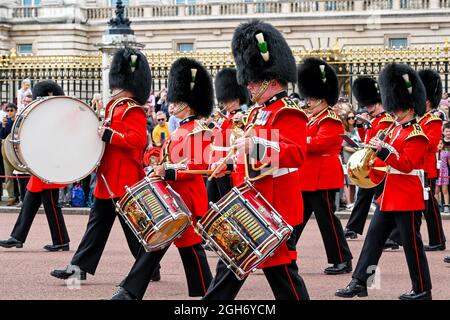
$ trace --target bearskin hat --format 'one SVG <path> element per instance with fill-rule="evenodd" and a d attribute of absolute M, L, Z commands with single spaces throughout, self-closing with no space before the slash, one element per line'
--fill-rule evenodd
<path fill-rule="evenodd" d="M 424 115 L 426 108 L 426 93 L 425 88 L 417 72 L 415 71 L 409 66 L 405 64 L 389 63 L 385 67 L 380 73 L 378 81 L 379 83 L 382 102 L 386 111 L 391 112 L 413 108 L 419 116 Z"/>
<path fill-rule="evenodd" d="M 249 93 L 246 87 L 238 84 L 237 80 L 236 69 L 230 68 L 224 68 L 216 75 L 215 80 L 215 87 L 216 99 L 220 102 L 224 102 L 232 100 L 239 99 L 241 105 L 249 103 Z"/>
<path fill-rule="evenodd" d="M 109 74 L 109 84 L 110 90 L 121 89 L 129 91 L 133 93 L 133 97 L 139 104 L 144 105 L 150 96 L 151 88 L 151 70 L 147 60 L 144 54 L 138 50 L 129 48 L 122 48 L 117 51 L 114 56 L 112 62 Z"/>
<path fill-rule="evenodd" d="M 438 108 L 442 97 L 443 88 L 442 87 L 442 81 L 440 75 L 436 71 L 428 69 L 420 70 L 418 74 L 422 81 L 425 87 L 426 91 L 426 99 L 430 101 L 433 109 Z"/>
<path fill-rule="evenodd" d="M 45 97 L 50 95 L 50 94 L 54 96 L 61 96 L 65 95 L 64 91 L 63 91 L 62 87 L 55 82 L 51 80 L 46 80 L 40 82 L 35 85 L 32 89 L 33 100 L 34 100 L 39 97 Z"/>
<path fill-rule="evenodd" d="M 180 58 L 173 63 L 170 71 L 168 83 L 168 102 L 186 102 L 191 108 L 195 110 L 198 115 L 205 117 L 209 116 L 213 110 L 214 100 L 214 93 L 212 79 L 209 73 L 201 63 L 193 59 L 187 58 Z"/>
<path fill-rule="evenodd" d="M 237 26 L 232 39 L 232 51 L 236 66 L 238 83 L 245 86 L 250 82 L 255 82 L 269 80 L 276 80 L 283 84 L 294 83 L 297 81 L 297 75 L 295 71 L 295 60 L 291 50 L 283 36 L 276 28 L 269 24 L 256 20 L 246 23 Z"/>
<path fill-rule="evenodd" d="M 379 103 L 381 103 L 381 97 L 379 87 L 377 81 L 371 77 L 358 77 L 353 83 L 352 87 L 352 91 L 359 105 L 365 106 L 365 107 Z"/>
<path fill-rule="evenodd" d="M 334 69 L 328 63 L 318 58 L 311 57 L 303 59 L 298 68 L 298 84 L 300 95 L 304 98 L 308 98 L 325 99 L 329 106 L 333 106 L 337 103 L 339 95 L 339 89 L 338 78 Z"/>

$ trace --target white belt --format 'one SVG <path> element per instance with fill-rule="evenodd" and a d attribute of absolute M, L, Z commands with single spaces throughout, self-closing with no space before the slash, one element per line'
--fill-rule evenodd
<path fill-rule="evenodd" d="M 419 177 L 423 175 L 424 173 L 422 169 L 417 169 L 410 171 L 412 172 L 406 173 L 405 173 L 391 167 L 390 166 L 388 173 L 392 174 L 409 175 L 415 176 L 419 176 Z"/>
<path fill-rule="evenodd" d="M 274 178 L 278 177 L 294 172 L 298 170 L 298 168 L 280 168 L 273 172 L 272 174 Z"/>
<path fill-rule="evenodd" d="M 212 146 L 212 150 L 215 151 L 222 151 L 226 152 L 230 151 L 231 147 L 217 146 Z"/>

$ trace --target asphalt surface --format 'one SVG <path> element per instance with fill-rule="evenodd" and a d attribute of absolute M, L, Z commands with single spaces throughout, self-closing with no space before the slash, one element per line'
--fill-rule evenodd
<path fill-rule="evenodd" d="M 44 299 L 53 300 L 108 299 L 116 291 L 115 287 L 127 273 L 133 264 L 133 259 L 128 250 L 120 225 L 116 223 L 111 234 L 96 275 L 88 276 L 88 280 L 79 286 L 51 277 L 48 273 L 54 268 L 62 268 L 69 262 L 85 230 L 88 217 L 84 215 L 65 215 L 71 239 L 71 251 L 54 253 L 45 252 L 42 247 L 51 241 L 46 220 L 44 215 L 38 214 L 35 220 L 26 243 L 22 249 L 8 249 L 0 248 L 0 299 Z M 350 280 L 350 274 L 335 276 L 323 274 L 323 269 L 328 266 L 323 245 L 316 221 L 311 219 L 298 246 L 300 272 L 304 279 L 312 299 L 339 299 L 334 296 L 335 290 L 345 286 Z M 395 299 L 404 292 L 408 291 L 411 287 L 403 251 L 384 252 L 379 265 L 380 274 L 377 289 L 369 290 L 369 297 L 360 299 Z M 162 262 L 162 281 L 150 284 L 145 299 L 165 300 L 178 299 L 185 300 L 189 299 L 182 264 L 176 248 L 171 247 Z M 450 264 L 443 263 L 443 257 L 450 254 L 450 249 L 445 251 L 427 253 L 432 278 L 434 299 L 450 299 Z M 237 298 L 241 300 L 252 299 L 273 299 L 272 293 L 262 273 L 258 271 L 248 278 Z M 14 214 L 0 214 L 0 239 L 7 239 L 18 215 Z M 365 238 L 360 238 L 350 241 L 350 247 L 354 256 L 355 265 Z M 214 253 L 208 252 L 209 262 L 214 273 L 217 258 Z M 445 220 L 444 225 L 447 235 L 450 235 L 450 220 Z M 427 243 L 426 227 L 422 225 L 423 241 Z M 347 221 L 342 219 L 344 226 Z"/>

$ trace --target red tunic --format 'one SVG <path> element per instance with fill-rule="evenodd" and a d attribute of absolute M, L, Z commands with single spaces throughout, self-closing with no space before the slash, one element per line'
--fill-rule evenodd
<path fill-rule="evenodd" d="M 311 191 L 335 189 L 339 189 L 343 187 L 344 183 L 344 176 L 342 166 L 340 159 L 340 153 L 343 139 L 341 135 L 344 133 L 344 128 L 340 118 L 329 108 L 327 108 L 309 120 L 307 127 L 307 149 L 306 160 L 300 170 L 301 191 Z"/>
<path fill-rule="evenodd" d="M 41 192 L 44 190 L 51 189 L 55 189 L 62 188 L 66 186 L 65 184 L 48 184 L 44 182 L 40 179 L 32 175 L 27 185 L 27 190 L 31 192 Z"/>
<path fill-rule="evenodd" d="M 371 120 L 371 128 L 367 129 L 362 128 L 358 128 L 358 132 L 361 139 L 365 144 L 368 144 L 372 138 L 378 134 L 381 130 L 385 130 L 389 128 L 389 127 L 394 121 L 394 119 L 389 114 L 385 112 L 381 112 L 372 119 Z"/>
<path fill-rule="evenodd" d="M 437 161 L 437 157 L 438 147 L 442 134 L 442 126 L 443 124 L 442 119 L 434 115 L 433 115 L 432 111 L 428 112 L 418 120 L 418 122 L 422 128 L 425 134 L 428 138 L 429 142 L 425 159 L 423 167 L 422 167 L 427 174 L 429 179 L 433 179 L 438 177 Z"/>
<path fill-rule="evenodd" d="M 205 183 L 202 175 L 181 173 L 180 170 L 206 170 L 208 166 L 209 147 L 211 142 L 212 135 L 210 129 L 196 120 L 188 118 L 182 121 L 177 129 L 164 144 L 163 148 L 162 161 L 169 167 L 175 165 L 173 181 L 166 179 L 177 193 L 178 192 L 192 214 L 193 225 L 196 225 L 197 221 L 196 217 L 201 217 L 208 211 L 208 198 Z M 202 242 L 202 238 L 195 232 L 193 227 L 189 226 L 179 239 L 174 241 L 175 245 L 179 248 L 191 246 Z M 168 173 L 166 168 L 166 178 L 168 178 Z M 175 164 L 182 164 L 178 166 Z"/>
<path fill-rule="evenodd" d="M 300 190 L 299 169 L 302 165 L 305 157 L 306 145 L 306 129 L 307 117 L 303 110 L 291 99 L 285 97 L 274 101 L 270 99 L 266 106 L 255 108 L 249 112 L 247 127 L 255 123 L 255 136 L 269 141 L 274 146 L 266 148 L 266 153 L 260 161 L 253 162 L 247 154 L 245 163 L 238 164 L 238 169 L 244 170 L 247 178 L 254 182 L 254 186 L 285 220 L 290 225 L 295 226 L 303 223 L 303 202 Z M 258 267 L 263 268 L 289 263 L 296 258 L 296 251 L 290 252 L 284 243 L 275 252 L 274 256 L 267 259 Z M 274 177 L 277 171 L 289 169 L 290 173 Z"/>
<path fill-rule="evenodd" d="M 420 126 L 416 122 L 408 124 L 399 125 L 390 131 L 387 141 L 397 152 L 398 156 L 394 153 L 390 153 L 384 162 L 378 158 L 374 163 L 374 167 L 383 167 L 387 165 L 395 169 L 404 173 L 409 173 L 414 170 L 422 168 L 428 142 L 427 138 Z M 387 173 L 383 192 L 377 200 L 380 205 L 382 211 L 417 211 L 425 209 L 425 204 L 423 194 L 423 188 L 419 177 L 415 175 L 411 175 L 392 173 Z M 370 177 L 375 181 L 375 177 L 379 177 L 381 171 L 374 169 L 370 171 Z"/>
<path fill-rule="evenodd" d="M 110 119 L 110 124 L 105 123 L 113 132 L 110 142 L 106 144 L 105 150 L 99 167 L 97 170 L 97 181 L 94 192 L 94 196 L 101 199 L 105 199 L 112 198 L 103 180 L 102 175 L 104 176 L 114 198 L 122 197 L 125 193 L 125 186 L 132 186 L 145 177 L 145 173 L 143 167 L 143 154 L 146 143 L 147 136 L 146 131 L 146 115 L 144 109 L 131 98 L 123 98 L 110 101 L 106 107 L 106 120 Z"/>

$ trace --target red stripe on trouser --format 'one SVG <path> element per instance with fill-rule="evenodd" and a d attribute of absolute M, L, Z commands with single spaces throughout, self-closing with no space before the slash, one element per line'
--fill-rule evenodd
<path fill-rule="evenodd" d="M 285 270 L 286 272 L 290 283 L 293 291 L 295 295 L 297 300 L 300 300 L 297 292 L 293 283 L 292 278 L 291 278 L 287 268 L 287 265 L 285 265 Z"/>
<path fill-rule="evenodd" d="M 62 244 L 64 244 L 63 241 L 61 230 L 59 222 L 56 211 L 54 204 L 52 191 L 49 191 L 50 195 L 51 203 L 53 210 L 57 226 L 60 238 L 61 245 Z"/>
<path fill-rule="evenodd" d="M 202 271 L 201 265 L 197 254 L 194 248 L 195 247 L 191 247 L 192 250 L 196 259 L 199 270 L 200 275 L 203 289 L 204 290 L 204 294 L 206 294 L 206 288 Z"/>
<path fill-rule="evenodd" d="M 414 244 L 415 250 L 417 262 L 417 264 L 419 275 L 420 280 L 421 292 L 423 292 L 424 291 L 423 286 L 422 274 L 421 274 L 419 257 L 417 245 L 415 229 L 415 218 L 414 211 L 412 211 L 412 225 Z"/>
<path fill-rule="evenodd" d="M 330 219 L 332 224 L 333 230 L 335 236 L 336 242 L 341 263 L 343 262 L 343 259 L 340 247 L 340 244 L 336 229 L 333 218 L 333 213 L 331 212 L 331 208 L 329 200 L 329 195 L 327 190 L 326 193 L 327 203 L 330 215 Z"/>
<path fill-rule="evenodd" d="M 436 219 L 436 222 L 438 230 L 438 234 L 439 240 L 441 244 L 443 243 L 441 233 L 441 227 L 437 211 L 435 205 L 434 196 L 435 195 L 431 193 L 431 189 L 430 187 L 429 196 L 429 200 L 432 204 L 433 211 Z M 431 186 L 432 181 L 433 180 L 429 179 L 429 185 Z"/>

